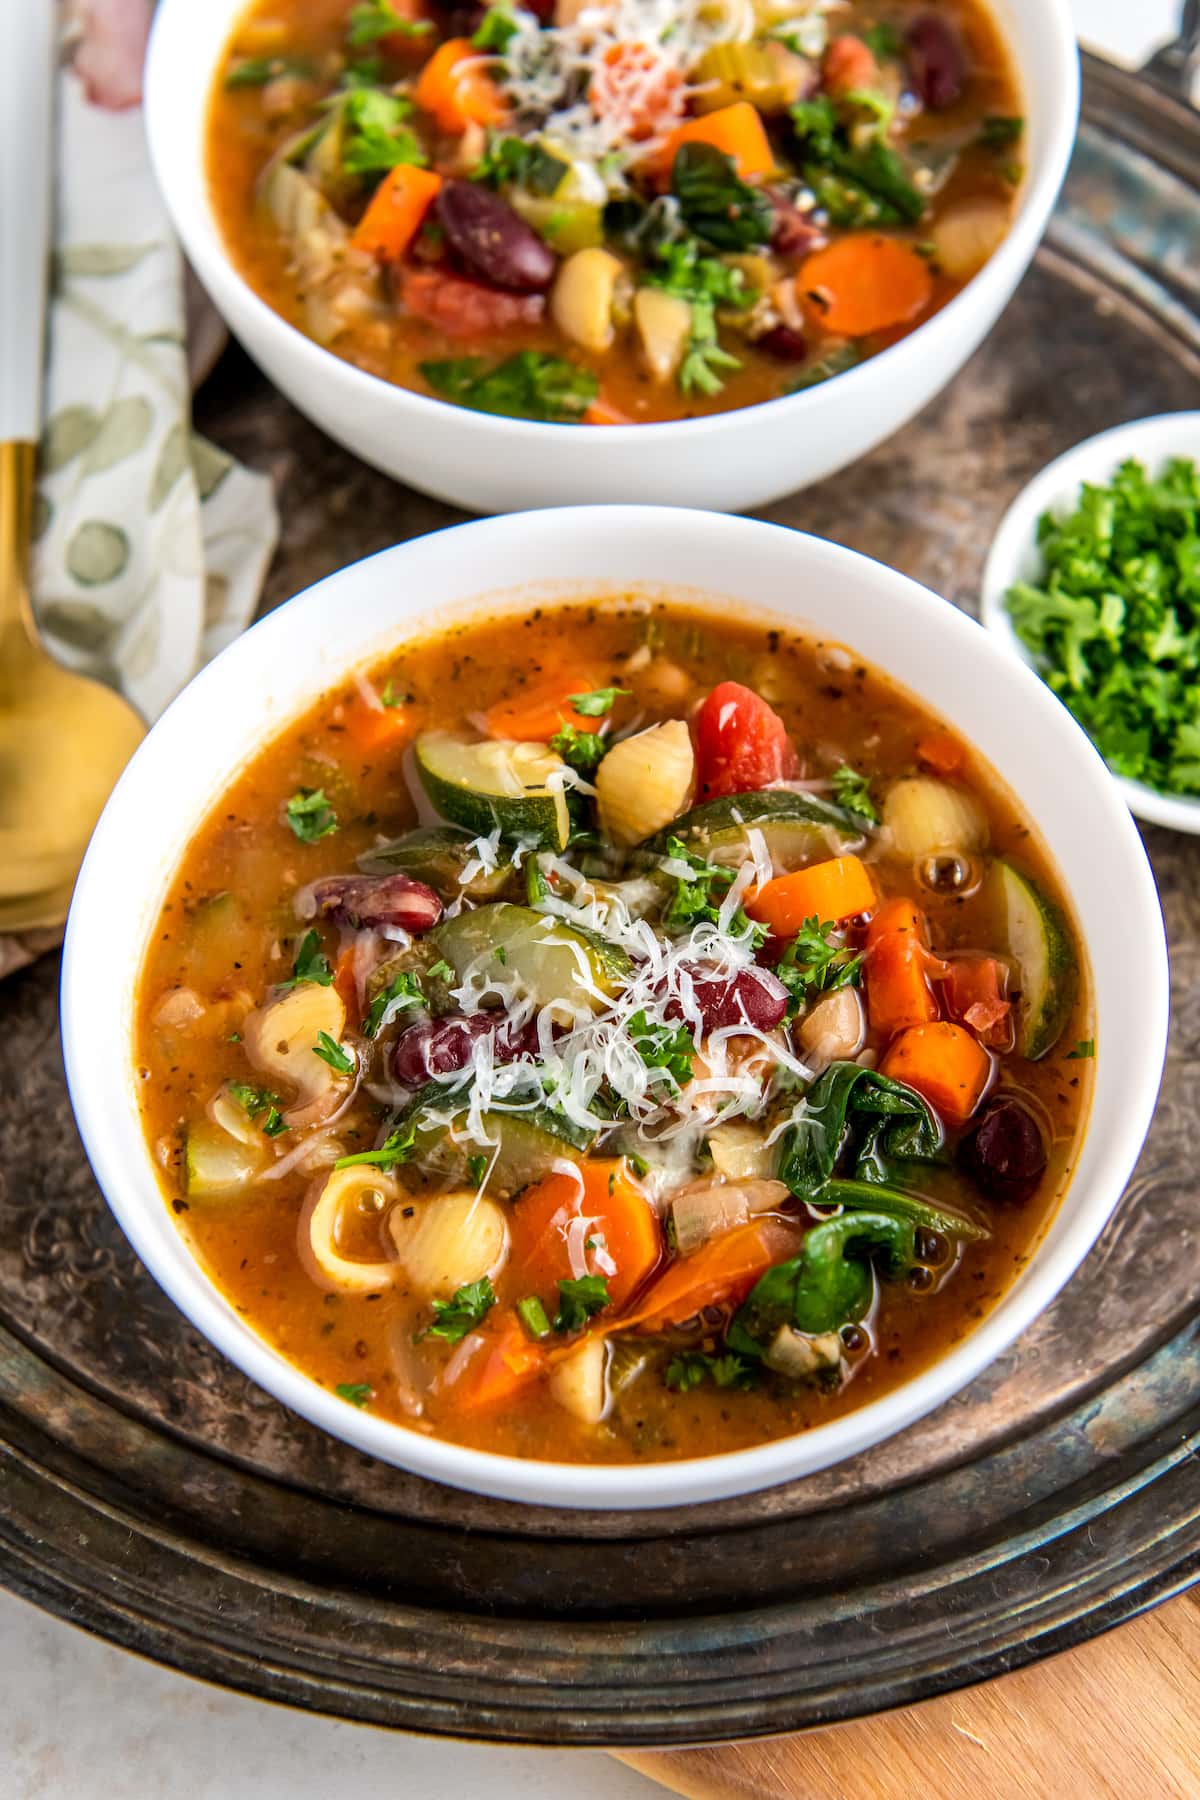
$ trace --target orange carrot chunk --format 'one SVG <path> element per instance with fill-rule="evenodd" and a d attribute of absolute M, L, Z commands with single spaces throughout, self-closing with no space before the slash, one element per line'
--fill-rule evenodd
<path fill-rule="evenodd" d="M 877 88 L 880 80 L 880 68 L 874 53 L 862 38 L 851 33 L 833 38 L 826 48 L 821 67 L 822 88 L 834 97 Z"/>
<path fill-rule="evenodd" d="M 795 935 L 807 920 L 815 916 L 821 922 L 841 922 L 873 911 L 879 902 L 871 875 L 858 856 L 846 855 L 776 878 L 750 894 L 745 904 L 750 917 L 767 925 L 775 936 L 784 937 Z"/>
<path fill-rule="evenodd" d="M 797 275 L 797 288 L 819 324 L 830 333 L 856 338 L 912 322 L 930 303 L 934 286 L 927 262 L 912 247 L 897 239 L 870 233 L 857 233 L 846 236 L 808 257 Z"/>
<path fill-rule="evenodd" d="M 916 1089 L 949 1124 L 962 1124 L 974 1114 L 991 1074 L 991 1059 L 972 1034 L 962 1026 L 946 1022 L 934 1022 L 906 1029 L 892 1042 L 880 1066 L 881 1072 Z"/>
<path fill-rule="evenodd" d="M 487 72 L 484 60 L 468 39 L 448 39 L 437 49 L 421 71 L 415 91 L 416 104 L 436 120 L 441 129 L 450 134 L 460 135 L 473 123 L 485 126 L 498 125 L 508 116 L 503 96 Z"/>
<path fill-rule="evenodd" d="M 582 1245 L 589 1269 L 599 1273 L 609 1260 L 616 1270 L 606 1276 L 611 1305 L 620 1305 L 639 1288 L 661 1259 L 662 1237 L 657 1216 L 624 1159 L 585 1161 L 578 1171 L 584 1187 L 569 1173 L 553 1173 L 520 1195 L 510 1211 L 511 1253 L 508 1276 L 514 1292 L 533 1293 L 547 1301 L 555 1299 L 558 1281 L 572 1278 L 573 1268 L 569 1245 L 572 1222 L 582 1218 L 590 1220 Z"/>
<path fill-rule="evenodd" d="M 510 697 L 495 703 L 486 714 L 488 734 L 495 738 L 540 742 L 549 740 L 565 723 L 581 731 L 595 731 L 600 719 L 578 713 L 570 703 L 570 695 L 588 693 L 597 687 L 594 671 L 577 665 L 559 669 L 540 680 L 515 690 Z"/>
<path fill-rule="evenodd" d="M 711 145 L 730 157 L 742 179 L 769 175 L 775 170 L 775 161 L 760 114 L 750 102 L 740 101 L 679 125 L 667 139 L 656 165 L 669 175 L 678 151 L 685 143 L 703 143 Z"/>
<path fill-rule="evenodd" d="M 901 897 L 888 901 L 871 920 L 867 936 L 866 982 L 868 1012 L 872 1028 L 883 1036 L 936 1019 L 940 1009 L 927 977 L 928 943 L 925 919 L 909 898 Z"/>
<path fill-rule="evenodd" d="M 628 424 L 632 422 L 630 417 L 610 402 L 601 394 L 587 408 L 583 415 L 583 423 L 593 425 L 611 425 Z"/>
<path fill-rule="evenodd" d="M 432 171 L 410 165 L 400 165 L 389 171 L 380 184 L 350 240 L 354 248 L 370 253 L 383 262 L 399 261 L 419 229 L 428 209 L 442 185 L 442 177 Z"/>
<path fill-rule="evenodd" d="M 509 1312 L 496 1323 L 486 1321 L 480 1334 L 483 1341 L 459 1368 L 455 1378 L 446 1384 L 446 1392 L 452 1395 L 455 1407 L 464 1413 L 496 1409 L 546 1372 L 550 1361 L 547 1351 L 531 1339 L 515 1315 Z"/>
<path fill-rule="evenodd" d="M 759 1218 L 719 1236 L 688 1257 L 676 1260 L 650 1288 L 633 1312 L 615 1322 L 622 1331 L 633 1326 L 661 1328 L 688 1320 L 708 1305 L 741 1300 L 765 1269 L 797 1252 L 801 1239 L 798 1228 L 779 1219 Z"/>
<path fill-rule="evenodd" d="M 965 757 L 963 746 L 950 732 L 937 731 L 926 735 L 917 745 L 917 753 L 921 763 L 943 777 L 949 777 L 959 773 L 963 768 Z"/>
<path fill-rule="evenodd" d="M 416 710 L 404 704 L 389 706 L 369 704 L 363 696 L 356 696 L 346 707 L 344 722 L 347 734 L 358 751 L 367 756 L 386 750 L 403 748 L 417 733 L 419 720 Z"/>

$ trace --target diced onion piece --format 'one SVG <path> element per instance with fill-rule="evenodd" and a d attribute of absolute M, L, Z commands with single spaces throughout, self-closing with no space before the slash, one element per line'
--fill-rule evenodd
<path fill-rule="evenodd" d="M 987 818 L 978 800 L 969 790 L 930 777 L 916 776 L 897 781 L 888 792 L 883 809 L 883 822 L 889 833 L 893 851 L 901 860 L 915 860 L 940 851 L 980 852 L 988 845 Z"/>
<path fill-rule="evenodd" d="M 392 1177 L 368 1165 L 333 1171 L 302 1211 L 299 1229 L 299 1246 L 303 1262 L 317 1281 L 331 1290 L 358 1293 L 379 1291 L 392 1285 L 400 1273 L 400 1265 L 393 1261 L 364 1261 L 344 1256 L 339 1246 L 342 1212 L 352 1206 L 379 1211 L 399 1198 L 401 1191 Z"/>
<path fill-rule="evenodd" d="M 766 1366 L 790 1379 L 803 1380 L 823 1371 L 840 1369 L 843 1361 L 842 1343 L 838 1332 L 832 1331 L 813 1336 L 802 1333 L 790 1326 L 782 1326 L 772 1341 L 764 1357 Z"/>
<path fill-rule="evenodd" d="M 714 1166 L 718 1173 L 730 1180 L 765 1178 L 772 1174 L 778 1161 L 778 1146 L 767 1141 L 768 1135 L 765 1127 L 744 1120 L 730 1122 L 717 1126 L 708 1135 L 708 1145 Z"/>
<path fill-rule="evenodd" d="M 796 1038 L 807 1062 L 816 1073 L 835 1061 L 853 1059 L 862 1047 L 865 1035 L 863 1009 L 858 990 L 845 987 L 820 998 L 796 1029 Z"/>
<path fill-rule="evenodd" d="M 218 1127 L 241 1144 L 261 1149 L 263 1144 L 263 1136 L 260 1125 L 251 1118 L 244 1107 L 230 1092 L 228 1084 L 223 1084 L 211 1098 L 206 1108 L 207 1115 Z"/>
<path fill-rule="evenodd" d="M 633 845 L 666 826 L 687 809 L 694 782 L 694 756 L 690 734 L 685 721 L 668 719 L 614 745 L 599 765 L 595 781 L 602 830 L 618 845 Z"/>
<path fill-rule="evenodd" d="M 1010 209 L 1004 200 L 977 198 L 959 202 L 947 208 L 931 229 L 931 238 L 936 250 L 936 260 L 945 274 L 953 280 L 968 280 L 989 260 L 1007 234 L 1011 223 Z"/>
<path fill-rule="evenodd" d="M 601 1335 L 590 1335 L 559 1362 L 549 1377 L 548 1384 L 551 1394 L 561 1406 L 584 1424 L 595 1425 L 603 1419 L 608 1405 L 606 1375 L 607 1343 Z"/>
<path fill-rule="evenodd" d="M 603 352 L 611 346 L 614 334 L 613 314 L 618 282 L 625 272 L 621 261 L 604 248 L 589 247 L 578 250 L 563 262 L 556 277 L 550 300 L 551 315 L 563 334 L 589 351 Z"/>
<path fill-rule="evenodd" d="M 189 1198 L 204 1199 L 234 1194 L 248 1185 L 262 1169 L 264 1160 L 261 1137 L 258 1144 L 240 1142 L 217 1124 L 207 1120 L 188 1126 L 185 1152 L 186 1190 Z"/>
<path fill-rule="evenodd" d="M 508 1229 L 503 1209 L 488 1198 L 463 1190 L 417 1203 L 411 1217 L 404 1216 L 408 1208 L 395 1208 L 388 1223 L 400 1264 L 413 1287 L 432 1297 L 448 1298 L 460 1287 L 496 1275 L 508 1251 Z"/>
<path fill-rule="evenodd" d="M 708 1241 L 748 1222 L 751 1216 L 774 1209 L 789 1198 L 789 1190 L 783 1182 L 770 1179 L 747 1179 L 739 1181 L 696 1184 L 675 1194 L 671 1207 L 676 1247 L 680 1256 L 689 1254 Z"/>
<path fill-rule="evenodd" d="M 647 368 L 656 381 L 666 384 L 673 380 L 684 356 L 692 329 L 692 310 L 688 302 L 659 288 L 643 286 L 634 297 L 634 318 Z"/>
<path fill-rule="evenodd" d="M 345 1026 L 345 1005 L 334 987 L 303 981 L 280 998 L 248 1015 L 241 1030 L 246 1053 L 256 1069 L 295 1090 L 296 1100 L 282 1114 L 289 1128 L 303 1128 L 327 1118 L 346 1093 L 348 1078 L 331 1069 L 314 1051 L 322 1031 L 339 1043 Z"/>

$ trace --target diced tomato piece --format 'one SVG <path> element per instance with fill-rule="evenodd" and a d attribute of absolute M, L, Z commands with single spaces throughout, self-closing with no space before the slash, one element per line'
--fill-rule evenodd
<path fill-rule="evenodd" d="M 1004 991 L 1007 981 L 1007 969 L 992 956 L 956 959 L 948 965 L 943 989 L 947 1007 L 952 1016 L 970 1026 L 982 1043 L 992 1049 L 1004 1050 L 1012 1047 L 1012 1002 L 1005 998 Z"/>
<path fill-rule="evenodd" d="M 428 321 L 450 337 L 486 339 L 490 334 L 537 324 L 544 314 L 545 298 L 541 294 L 522 295 L 500 292 L 439 268 L 404 268 L 399 275 L 399 296 L 405 311 Z"/>
<path fill-rule="evenodd" d="M 701 707 L 696 720 L 699 800 L 758 790 L 774 782 L 797 776 L 800 764 L 781 717 L 758 695 L 738 682 L 726 681 L 714 688 Z"/>

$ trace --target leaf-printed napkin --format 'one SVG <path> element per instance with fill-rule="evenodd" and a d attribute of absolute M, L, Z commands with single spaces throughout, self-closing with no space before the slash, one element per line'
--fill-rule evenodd
<path fill-rule="evenodd" d="M 150 15 L 150 0 L 78 0 L 63 9 L 63 50 L 58 82 L 57 202 L 34 568 L 34 609 L 49 646 L 66 663 L 114 683 L 152 721 L 200 666 L 251 620 L 279 526 L 270 483 L 191 430 L 183 265 L 150 169 L 140 109 L 142 67 Z M 46 945 L 0 938 L 0 976 Z"/>

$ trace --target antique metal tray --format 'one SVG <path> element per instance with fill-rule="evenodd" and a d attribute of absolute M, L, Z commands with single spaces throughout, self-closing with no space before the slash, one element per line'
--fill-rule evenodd
<path fill-rule="evenodd" d="M 839 1470 L 749 1499 L 655 1515 L 563 1515 L 472 1498 L 405 1476 L 334 1443 L 284 1411 L 198 1339 L 133 1259 L 92 1182 L 75 1133 L 59 1067 L 54 958 L 0 989 L 0 1577 L 24 1595 L 135 1650 L 255 1694 L 366 1721 L 469 1736 L 631 1746 L 750 1736 L 855 1716 L 1004 1671 L 1101 1630 L 1200 1576 L 1200 1263 L 1200 841 L 1148 832 L 1171 939 L 1176 1007 L 1162 1103 L 1140 1167 L 1109 1232 L 1056 1307 L 974 1387 L 915 1429 Z M 1200 404 L 1200 135 L 1195 114 L 1150 84 L 1090 61 L 1079 151 L 1048 244 L 993 337 L 941 400 L 857 469 L 774 508 L 771 516 L 885 558 L 969 608 L 993 528 L 1014 492 L 1043 462 L 1080 437 L 1130 417 Z M 286 528 L 271 600 L 387 543 L 452 521 L 450 509 L 397 488 L 324 440 L 231 351 L 199 397 L 200 427 L 277 478 Z"/>

